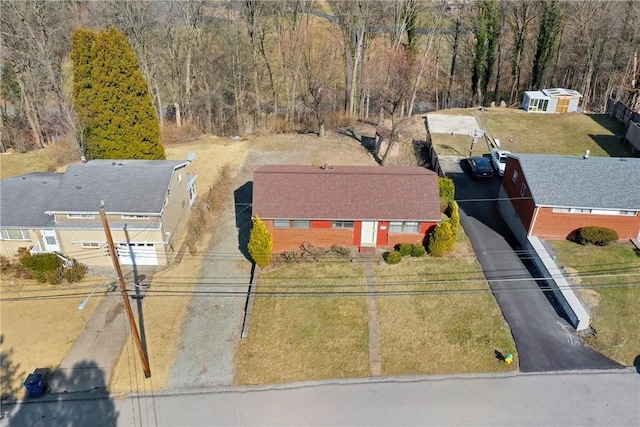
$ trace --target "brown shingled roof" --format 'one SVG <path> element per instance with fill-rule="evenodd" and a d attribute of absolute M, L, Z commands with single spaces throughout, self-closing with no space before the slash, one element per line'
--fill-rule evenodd
<path fill-rule="evenodd" d="M 422 167 L 342 166 L 329 166 L 325 169 L 317 166 L 267 165 L 254 170 L 253 193 L 253 214 L 265 219 L 365 220 L 401 220 L 440 221 L 440 210 L 437 174 Z"/>

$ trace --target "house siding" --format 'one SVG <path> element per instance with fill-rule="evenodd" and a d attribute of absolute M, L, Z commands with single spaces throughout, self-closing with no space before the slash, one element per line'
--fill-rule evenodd
<path fill-rule="evenodd" d="M 554 213 L 553 208 L 547 207 L 542 207 L 539 211 L 531 234 L 541 238 L 566 238 L 571 232 L 582 227 L 591 226 L 605 227 L 613 229 L 618 233 L 620 239 L 625 239 L 636 238 L 640 231 L 640 216 L 603 215 L 599 215 L 572 213 Z"/>
<path fill-rule="evenodd" d="M 177 237 L 185 227 L 191 212 L 191 206 L 189 196 L 188 177 L 186 167 L 181 167 L 174 171 L 168 193 L 168 202 L 163 211 L 162 216 L 163 240 L 165 240 L 166 233 L 170 233 L 169 243 Z"/>
<path fill-rule="evenodd" d="M 307 229 L 280 228 L 274 229 L 272 220 L 263 220 L 266 227 L 272 234 L 274 244 L 273 253 L 295 250 L 299 250 L 302 245 L 306 240 L 319 247 L 329 247 L 333 245 L 339 245 L 349 247 L 360 247 L 362 221 L 355 221 L 353 229 L 332 229 L 332 221 L 311 221 L 311 228 Z M 391 247 L 400 243 L 422 243 L 427 232 L 438 223 L 435 222 L 420 222 L 420 233 L 388 233 L 389 221 L 378 221 L 377 246 L 382 248 Z"/>
<path fill-rule="evenodd" d="M 526 230 L 529 231 L 535 214 L 536 207 L 530 193 L 528 184 L 526 181 L 518 161 L 512 158 L 508 158 L 502 183 L 506 195 L 520 219 Z M 524 196 L 519 195 L 523 184 L 527 185 Z M 514 170 L 517 174 L 517 179 L 513 182 Z"/>
<path fill-rule="evenodd" d="M 39 230 L 24 228 L 22 229 L 27 229 L 31 240 L 0 240 L 0 255 L 2 255 L 10 258 L 15 256 L 20 248 L 24 248 L 28 249 L 37 244 L 39 240 L 40 232 Z"/>

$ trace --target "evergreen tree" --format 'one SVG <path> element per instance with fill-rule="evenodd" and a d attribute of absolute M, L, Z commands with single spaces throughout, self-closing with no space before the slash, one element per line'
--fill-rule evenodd
<path fill-rule="evenodd" d="M 87 159 L 101 158 L 108 159 L 165 159 L 164 149 L 160 142 L 159 124 L 157 115 L 137 58 L 126 39 L 125 35 L 114 27 L 97 33 L 80 27 L 74 34 L 72 40 L 73 77 L 74 81 L 73 89 L 74 101 Z"/>
<path fill-rule="evenodd" d="M 253 219 L 253 226 L 250 235 L 250 239 L 248 245 L 248 249 L 251 256 L 254 261 L 259 267 L 263 268 L 271 264 L 271 260 L 273 245 L 272 235 L 257 215 Z"/>
<path fill-rule="evenodd" d="M 555 52 L 562 23 L 562 5 L 556 0 L 550 0 L 540 2 L 541 14 L 540 23 L 537 41 L 537 46 L 534 61 L 532 76 L 532 89 L 540 89 L 543 83 L 543 79 L 548 66 Z"/>

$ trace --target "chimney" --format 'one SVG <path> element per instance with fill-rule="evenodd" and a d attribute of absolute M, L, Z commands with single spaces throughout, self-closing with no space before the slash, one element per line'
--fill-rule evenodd
<path fill-rule="evenodd" d="M 585 152 L 583 156 L 583 159 L 588 159 L 590 152 L 590 150 L 585 150 Z"/>

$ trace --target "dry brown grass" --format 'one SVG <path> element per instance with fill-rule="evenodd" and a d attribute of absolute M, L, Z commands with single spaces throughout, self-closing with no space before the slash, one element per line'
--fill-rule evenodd
<path fill-rule="evenodd" d="M 2 396 L 9 396 L 13 398 L 24 398 L 24 391 L 22 384 L 27 374 L 38 368 L 48 368 L 52 370 L 58 367 L 79 336 L 84 330 L 87 322 L 102 299 L 103 293 L 99 291 L 90 299 L 84 310 L 78 310 L 78 306 L 97 285 L 104 282 L 105 278 L 87 278 L 79 283 L 68 285 L 47 285 L 28 280 L 18 279 L 2 275 L 1 282 L 2 299 L 0 306 L 2 329 L 2 379 L 0 383 Z M 53 299 L 37 299 L 53 295 L 58 296 Z M 21 298 L 17 301 L 6 301 L 11 298 Z M 8 362 L 14 369 L 6 369 Z"/>
<path fill-rule="evenodd" d="M 414 259 L 405 257 L 402 262 L 396 265 L 375 266 L 376 282 L 385 291 L 405 292 L 409 295 L 377 297 L 377 301 L 383 375 L 440 374 L 467 372 L 499 372 L 513 370 L 516 366 L 503 364 L 495 356 L 495 351 L 515 353 L 515 346 L 508 327 L 495 300 L 483 278 L 482 270 L 476 260 L 467 238 L 463 234 L 455 252 L 439 259 L 429 257 Z"/>

